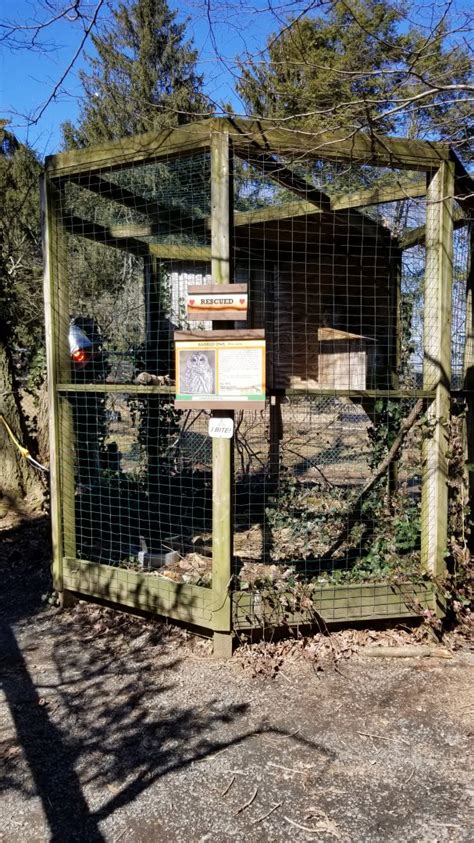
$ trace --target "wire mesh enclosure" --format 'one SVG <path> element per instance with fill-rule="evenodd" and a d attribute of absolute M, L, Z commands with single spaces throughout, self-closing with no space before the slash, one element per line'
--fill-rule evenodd
<path fill-rule="evenodd" d="M 436 583 L 443 573 L 448 544 L 449 437 L 454 400 L 456 418 L 464 418 L 464 389 L 472 364 L 472 317 L 469 219 L 471 182 L 447 145 L 411 141 L 307 134 L 222 118 L 49 158 L 44 185 L 46 268 L 45 282 L 51 421 L 51 456 L 56 587 L 63 593 L 91 594 L 195 624 L 214 633 L 218 652 L 227 652 L 234 630 L 281 624 L 406 616 L 437 610 Z M 186 290 L 209 284 L 246 283 L 249 299 L 247 319 L 224 327 L 265 330 L 267 402 L 264 410 L 211 411 L 234 418 L 233 439 L 210 439 L 208 409 L 176 409 L 174 331 L 219 328 L 210 321 L 188 322 Z"/>

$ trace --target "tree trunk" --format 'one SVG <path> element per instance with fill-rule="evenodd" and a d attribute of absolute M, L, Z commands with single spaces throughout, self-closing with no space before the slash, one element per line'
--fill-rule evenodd
<path fill-rule="evenodd" d="M 40 507 L 43 496 L 43 489 L 41 481 L 35 471 L 21 455 L 8 434 L 4 425 L 0 423 L 0 519 L 10 514 L 25 514 Z M 10 354 L 6 345 L 0 341 L 0 411 L 15 435 L 21 443 L 30 448 L 31 444 L 17 388 Z"/>

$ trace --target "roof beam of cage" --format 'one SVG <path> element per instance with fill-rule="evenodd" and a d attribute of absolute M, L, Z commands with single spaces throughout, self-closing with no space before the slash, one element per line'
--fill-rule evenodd
<path fill-rule="evenodd" d="M 461 206 L 466 213 L 471 219 L 474 215 L 474 178 L 468 172 L 456 154 L 452 151 L 452 156 L 455 166 L 455 199 Z"/>
<path fill-rule="evenodd" d="M 306 157 L 316 159 L 338 161 L 356 164 L 366 164 L 378 166 L 391 166 L 396 168 L 422 171 L 438 168 L 442 161 L 450 159 L 450 147 L 446 143 L 386 137 L 375 133 L 366 134 L 356 129 L 332 132 L 310 130 L 304 131 L 290 128 L 288 124 L 275 127 L 270 120 L 247 120 L 239 118 L 225 118 L 231 138 L 237 150 L 240 146 L 244 150 L 248 145 L 276 154 L 298 154 L 302 160 Z"/>
<path fill-rule="evenodd" d="M 307 202 L 312 204 L 318 211 L 330 211 L 330 200 L 329 196 L 298 175 L 292 170 L 274 158 L 271 154 L 263 153 L 257 149 L 254 152 L 253 148 L 245 160 L 262 173 L 280 186 L 285 188 L 300 198 Z"/>
<path fill-rule="evenodd" d="M 122 166 L 174 156 L 187 155 L 205 148 L 209 148 L 211 131 L 228 131 L 236 149 L 240 148 L 244 150 L 251 144 L 266 153 L 293 154 L 314 159 L 329 160 L 358 164 L 364 164 L 422 171 L 435 169 L 452 155 L 449 144 L 429 141 L 386 137 L 374 133 L 366 134 L 356 129 L 333 132 L 291 129 L 289 123 L 279 122 L 278 127 L 270 120 L 250 120 L 243 118 L 213 118 L 179 127 L 111 141 L 93 147 L 61 153 L 46 158 L 46 171 L 51 178 L 69 173 L 96 172 L 104 169 L 111 170 Z"/>
<path fill-rule="evenodd" d="M 204 233 L 206 226 L 205 220 L 184 215 L 181 207 L 170 205 L 161 205 L 129 190 L 97 174 L 90 173 L 68 175 L 63 181 L 70 181 L 108 200 L 147 216 L 150 222 L 146 224 L 128 224 L 144 232 L 133 236 L 148 236 L 186 229 L 200 234 Z M 116 226 L 117 232 L 121 226 Z M 117 237 L 126 235 L 116 234 Z M 128 226 L 123 226 L 124 230 Z"/>
<path fill-rule="evenodd" d="M 426 237 L 426 226 L 423 225 L 410 230 L 398 240 L 400 249 L 405 250 L 425 243 Z M 453 228 L 456 230 L 465 226 L 469 223 L 469 219 L 465 215 L 463 209 L 459 208 L 455 208 L 453 216 Z"/>
<path fill-rule="evenodd" d="M 426 180 L 420 180 L 414 181 L 406 179 L 407 180 L 397 180 L 397 184 L 389 185 L 374 186 L 368 189 L 345 194 L 335 195 L 331 197 L 331 208 L 333 211 L 354 208 L 361 208 L 398 201 L 415 198 L 423 198 L 426 194 Z"/>
<path fill-rule="evenodd" d="M 130 253 L 137 257 L 146 257 L 150 255 L 167 260 L 211 261 L 211 247 L 206 245 L 180 244 L 150 244 L 140 240 L 135 236 L 130 236 L 134 229 L 125 226 L 120 232 L 120 236 L 117 236 L 117 227 L 107 228 L 101 225 L 76 216 L 65 216 L 63 220 L 64 226 L 69 233 L 117 249 Z M 143 236 L 143 231 L 138 232 Z"/>
<path fill-rule="evenodd" d="M 426 181 L 398 181 L 396 185 L 376 187 L 352 193 L 330 196 L 330 207 L 332 211 L 339 211 L 366 207 L 413 198 L 422 198 L 426 193 Z M 234 222 L 236 226 L 251 224 L 314 214 L 321 214 L 323 210 L 316 208 L 312 202 L 300 200 L 275 206 L 269 206 L 243 212 L 234 212 Z"/>
<path fill-rule="evenodd" d="M 53 178 L 75 173 L 109 172 L 119 168 L 171 157 L 189 156 L 210 146 L 210 131 L 214 121 L 206 120 L 158 132 L 154 131 L 139 135 L 112 140 L 92 147 L 60 153 L 46 158 L 45 167 L 47 175 Z"/>
<path fill-rule="evenodd" d="M 133 237 L 124 237 L 118 238 L 113 236 L 110 230 L 100 224 L 89 221 L 77 216 L 65 215 L 62 221 L 67 231 L 71 234 L 73 234 L 113 248 L 128 252 L 138 257 L 144 257 L 149 255 L 149 249 L 147 244 Z"/>
<path fill-rule="evenodd" d="M 310 213 L 331 213 L 331 197 L 315 187 L 309 182 L 299 176 L 291 169 L 281 163 L 271 155 L 259 153 L 258 149 L 255 155 L 255 149 L 252 145 L 247 152 L 245 160 L 262 173 L 280 186 L 285 188 L 304 200 L 309 206 L 313 206 L 314 210 Z M 372 230 L 377 238 L 385 241 L 390 235 L 389 231 L 358 211 L 350 211 L 345 217 L 346 223 L 359 230 Z"/>
<path fill-rule="evenodd" d="M 248 211 L 234 211 L 234 225 L 237 227 L 247 225 L 288 219 L 299 216 L 316 215 L 322 214 L 322 210 L 315 207 L 313 203 L 301 200 L 273 206 L 267 206 Z"/>

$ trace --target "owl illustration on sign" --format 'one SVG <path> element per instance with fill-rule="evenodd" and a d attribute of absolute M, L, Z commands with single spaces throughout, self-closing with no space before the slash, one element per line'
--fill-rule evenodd
<path fill-rule="evenodd" d="M 208 356 L 203 352 L 196 351 L 189 356 L 182 371 L 181 380 L 181 388 L 183 392 L 193 394 L 213 394 L 213 371 Z"/>

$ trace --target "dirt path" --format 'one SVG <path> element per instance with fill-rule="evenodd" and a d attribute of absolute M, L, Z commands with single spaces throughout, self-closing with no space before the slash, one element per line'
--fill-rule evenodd
<path fill-rule="evenodd" d="M 212 661 L 207 645 L 161 625 L 149 624 L 86 605 L 64 613 L 42 607 L 39 598 L 47 583 L 41 564 L 43 544 L 39 527 L 37 562 L 14 557 L 15 545 L 5 533 L 0 646 L 3 693 L 0 697 L 0 754 L 2 769 L 0 841 L 133 841 L 277 843 L 281 841 L 413 841 L 454 843 L 474 839 L 472 745 L 474 732 L 473 653 L 466 648 L 451 659 L 372 659 L 357 654 L 319 671 L 308 660 L 287 658 L 275 679 L 255 678 L 238 654 L 229 664 Z"/>

